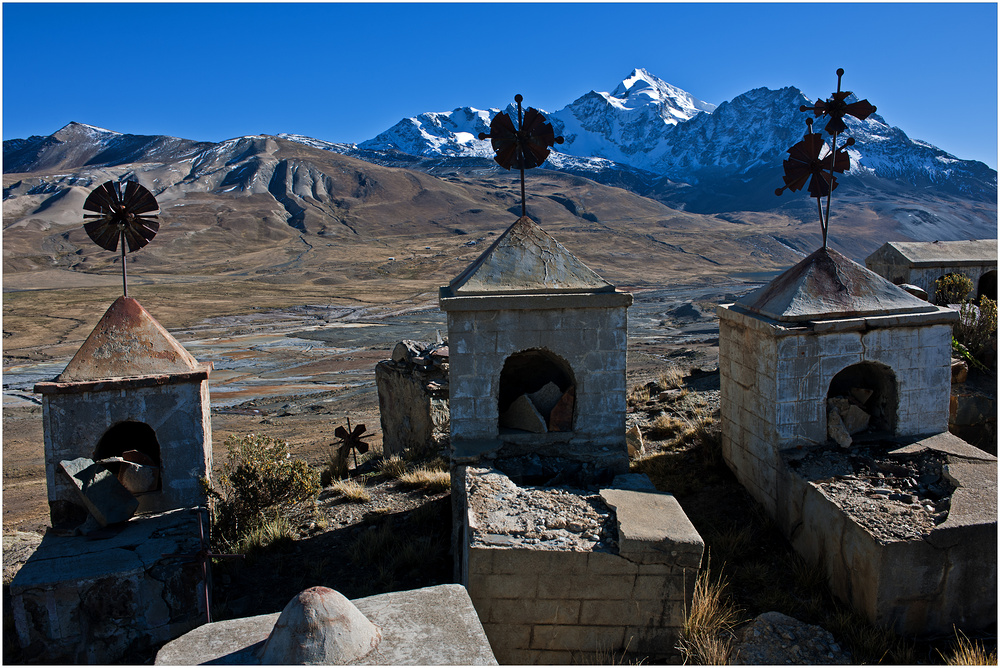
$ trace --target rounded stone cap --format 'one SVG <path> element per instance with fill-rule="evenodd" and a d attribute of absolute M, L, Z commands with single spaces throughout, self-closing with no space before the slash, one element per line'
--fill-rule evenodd
<path fill-rule="evenodd" d="M 381 638 L 381 632 L 343 594 L 329 588 L 317 586 L 302 591 L 285 606 L 268 638 L 260 651 L 260 664 L 310 664 L 343 665 L 352 664 L 376 648 Z"/>

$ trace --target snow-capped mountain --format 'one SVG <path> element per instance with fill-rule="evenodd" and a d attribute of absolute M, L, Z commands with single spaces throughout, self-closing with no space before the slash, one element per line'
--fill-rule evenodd
<path fill-rule="evenodd" d="M 636 69 L 610 93 L 590 91 L 559 111 L 549 113 L 542 110 L 564 140 L 558 152 L 586 161 L 591 158 L 607 160 L 647 170 L 660 153 L 659 147 L 669 128 L 702 112 L 711 112 L 715 107 L 661 80 L 642 69 Z M 361 150 L 398 150 L 412 155 L 435 156 L 493 157 L 488 140 L 477 140 L 478 133 L 488 133 L 490 120 L 501 110 L 494 108 L 483 110 L 463 106 L 450 112 L 432 112 L 405 119 L 374 138 L 358 144 Z M 516 107 L 509 105 L 503 112 L 516 118 Z M 573 163 L 581 167 L 579 159 Z"/>
<path fill-rule="evenodd" d="M 724 210 L 762 207 L 760 203 L 751 205 L 734 190 L 734 179 L 748 181 L 760 170 L 772 170 L 775 186 L 780 185 L 781 165 L 787 150 L 805 134 L 807 113 L 799 112 L 800 105 L 811 106 L 814 102 L 792 86 L 777 91 L 759 87 L 717 106 L 700 100 L 641 69 L 636 69 L 610 93 L 590 91 L 559 111 L 543 112 L 566 142 L 556 147 L 545 167 L 584 174 L 605 174 L 622 167 L 648 174 L 650 182 L 665 177 L 671 181 L 700 186 L 700 191 L 687 191 L 700 202 L 698 210 L 711 211 L 713 184 L 725 191 Z M 858 142 L 850 150 L 853 168 L 841 182 L 846 188 L 852 177 L 868 175 L 918 188 L 932 186 L 946 193 L 983 200 L 996 200 L 996 172 L 980 162 L 959 159 L 927 143 L 910 139 L 903 131 L 890 125 L 877 113 L 862 122 L 848 116 L 849 133 Z M 475 139 L 498 110 L 482 111 L 466 107 L 445 113 L 424 114 L 404 120 L 373 139 L 359 144 L 359 149 L 394 150 L 417 156 L 490 156 L 488 142 Z M 751 199 L 760 201 L 758 194 L 747 193 Z M 825 123 L 821 120 L 816 129 L 820 131 Z"/>
<path fill-rule="evenodd" d="M 391 190 L 413 179 L 374 179 L 366 172 L 365 163 L 448 179 L 500 175 L 488 141 L 476 139 L 499 110 L 464 107 L 449 112 L 427 113 L 406 119 L 371 140 L 354 145 L 289 134 L 238 137 L 214 144 L 160 135 L 131 135 L 73 122 L 51 135 L 4 141 L 4 174 L 4 206 L 4 216 L 44 212 L 47 225 L 57 214 L 75 220 L 79 213 L 71 208 L 91 189 L 108 178 L 135 179 L 150 188 L 163 205 L 203 192 L 215 197 L 258 198 L 260 205 L 295 229 L 338 229 L 355 199 L 398 199 L 405 219 L 405 198 Z M 809 115 L 798 108 L 813 103 L 795 87 L 754 89 L 714 107 L 641 70 L 636 70 L 610 92 L 589 92 L 560 110 L 545 114 L 566 142 L 556 147 L 543 167 L 618 188 L 686 213 L 719 215 L 742 224 L 761 220 L 755 211 L 812 224 L 816 203 L 798 192 L 775 198 L 787 149 L 802 137 Z M 912 239 L 974 238 L 996 235 L 997 173 L 982 163 L 960 159 L 888 125 L 882 117 L 874 113 L 864 121 L 848 118 L 849 134 L 858 142 L 849 149 L 853 168 L 840 178 L 836 197 L 866 220 L 898 221 L 900 236 Z M 587 212 L 587 206 L 574 202 L 569 212 Z M 365 162 L 342 163 L 332 153 Z M 460 215 L 465 203 L 447 215 Z"/>
<path fill-rule="evenodd" d="M 557 134 L 561 134 L 566 141 L 557 150 L 578 157 L 600 157 L 638 168 L 652 171 L 664 150 L 666 138 L 674 126 L 692 119 L 702 112 L 712 113 L 716 105 L 704 102 L 640 69 L 636 69 L 610 93 L 591 91 L 549 117 Z"/>

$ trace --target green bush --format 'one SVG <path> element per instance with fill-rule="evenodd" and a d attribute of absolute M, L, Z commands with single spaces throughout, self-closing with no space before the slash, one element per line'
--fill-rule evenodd
<path fill-rule="evenodd" d="M 939 305 L 956 304 L 962 303 L 966 298 L 973 288 L 973 284 L 972 280 L 963 274 L 955 273 L 950 273 L 935 281 L 935 288 L 934 303 Z"/>
<path fill-rule="evenodd" d="M 954 326 L 954 338 L 961 344 L 975 357 L 979 358 L 986 349 L 997 329 L 997 303 L 993 300 L 983 296 L 977 306 L 971 302 L 966 302 L 961 305 L 959 322 Z"/>
<path fill-rule="evenodd" d="M 319 492 L 319 475 L 304 461 L 291 459 L 287 443 L 264 435 L 250 434 L 243 436 L 231 435 L 226 441 L 228 457 L 218 481 L 218 487 L 209 491 L 214 500 L 213 515 L 216 535 L 227 543 L 234 544 L 277 517 L 282 508 L 301 502 L 314 500 Z"/>

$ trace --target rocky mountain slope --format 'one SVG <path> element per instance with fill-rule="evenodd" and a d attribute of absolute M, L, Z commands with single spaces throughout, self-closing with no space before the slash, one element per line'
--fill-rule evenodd
<path fill-rule="evenodd" d="M 475 138 L 496 111 L 465 109 L 411 118 L 358 147 L 295 135 L 240 137 L 216 143 L 161 136 L 135 136 L 73 122 L 49 136 L 4 141 L 4 274 L 50 269 L 114 274 L 118 258 L 92 244 L 82 229 L 82 204 L 91 189 L 108 179 L 139 181 L 158 197 L 163 225 L 153 244 L 129 257 L 132 274 L 223 276 L 245 279 L 338 285 L 351 280 L 448 281 L 519 215 L 517 178 L 491 161 L 488 143 Z M 639 69 L 609 93 L 590 92 L 548 117 L 568 139 L 544 166 L 528 175 L 528 213 L 610 281 L 631 286 L 783 268 L 820 244 L 814 201 L 797 192 L 775 197 L 785 150 L 802 135 L 804 117 L 797 105 L 809 102 L 795 88 L 751 91 L 715 108 Z M 910 139 L 875 115 L 849 130 L 859 141 L 851 150 L 855 167 L 836 192 L 831 245 L 859 260 L 888 239 L 957 239 L 996 236 L 996 173 L 980 163 L 960 160 L 928 145 Z"/>

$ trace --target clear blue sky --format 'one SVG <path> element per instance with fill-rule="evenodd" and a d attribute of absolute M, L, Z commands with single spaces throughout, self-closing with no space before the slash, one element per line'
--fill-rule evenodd
<path fill-rule="evenodd" d="M 997 166 L 997 5 L 993 3 L 873 4 L 574 4 L 96 4 L 4 3 L 3 8 L 3 139 L 50 134 L 72 120 L 134 134 L 164 134 L 212 142 L 248 134 L 298 133 L 331 141 L 358 142 L 372 137 L 404 118 L 426 111 L 446 111 L 460 106 L 503 107 L 521 92 L 529 105 L 554 112 L 591 89 L 608 92 L 638 66 L 706 101 L 718 104 L 752 88 L 796 86 L 812 99 L 829 96 L 836 87 L 835 69 L 846 68 L 845 87 L 870 100 L 890 124 L 961 157 Z"/>

